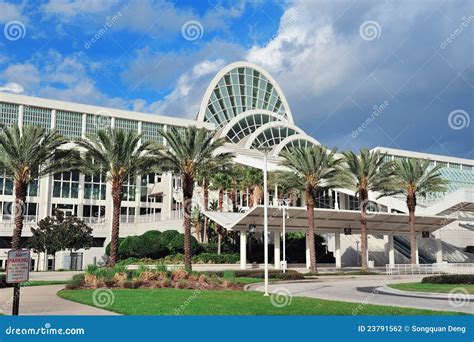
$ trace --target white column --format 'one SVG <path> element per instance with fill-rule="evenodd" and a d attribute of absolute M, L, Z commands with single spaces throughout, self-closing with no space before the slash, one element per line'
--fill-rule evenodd
<path fill-rule="evenodd" d="M 273 205 L 278 206 L 278 185 L 279 184 L 275 183 L 274 188 L 274 192 Z"/>
<path fill-rule="evenodd" d="M 435 249 L 436 263 L 442 263 L 443 261 L 442 241 L 441 238 L 441 232 L 437 231 L 433 233 L 433 234 L 435 238 Z"/>
<path fill-rule="evenodd" d="M 84 139 L 86 133 L 87 119 L 87 114 L 82 114 L 82 124 L 81 135 Z"/>
<path fill-rule="evenodd" d="M 336 191 L 334 191 L 335 200 L 334 205 L 336 210 L 339 210 L 338 192 Z"/>
<path fill-rule="evenodd" d="M 338 232 L 336 233 L 335 234 L 335 264 L 336 268 L 340 268 L 342 267 L 341 256 L 341 237 L 339 232 Z"/>
<path fill-rule="evenodd" d="M 51 112 L 51 129 L 55 129 L 56 127 L 56 109 L 53 109 Z"/>
<path fill-rule="evenodd" d="M 306 268 L 309 269 L 311 265 L 310 254 L 310 248 L 308 236 L 306 233 Z"/>
<path fill-rule="evenodd" d="M 280 233 L 279 231 L 275 231 L 274 234 L 274 257 L 275 269 L 279 270 L 281 265 L 280 261 Z"/>
<path fill-rule="evenodd" d="M 388 253 L 389 265 L 395 265 L 395 257 L 394 242 L 394 238 L 392 234 L 389 234 L 388 237 Z"/>
<path fill-rule="evenodd" d="M 21 132 L 22 131 L 23 123 L 24 109 L 24 105 L 19 105 L 18 121 L 18 125 Z"/>
<path fill-rule="evenodd" d="M 245 229 L 244 229 L 240 231 L 240 269 L 245 270 L 246 268 L 247 258 L 246 260 L 247 240 L 247 233 Z"/>

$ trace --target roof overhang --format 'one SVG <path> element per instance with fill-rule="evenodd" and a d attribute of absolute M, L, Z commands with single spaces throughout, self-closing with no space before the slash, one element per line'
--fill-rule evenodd
<path fill-rule="evenodd" d="M 314 209 L 314 217 L 315 231 L 318 233 L 334 233 L 338 232 L 343 233 L 345 228 L 350 227 L 353 234 L 360 234 L 360 214 L 358 211 L 325 209 Z M 260 231 L 263 227 L 264 210 L 263 206 L 256 206 L 243 213 L 233 213 L 206 211 L 202 213 L 223 227 L 229 230 L 247 230 L 250 224 L 256 225 L 256 229 Z M 373 212 L 368 214 L 367 230 L 369 234 L 387 234 L 402 235 L 409 234 L 408 215 L 404 214 L 392 213 Z M 289 215 L 286 221 L 286 230 L 289 232 L 306 231 L 308 225 L 308 221 L 306 208 L 301 208 L 291 207 L 286 209 Z M 415 228 L 417 232 L 428 231 L 431 233 L 444 226 L 454 221 L 456 219 L 439 216 L 428 216 L 424 215 L 415 217 Z M 282 208 L 271 206 L 268 209 L 268 229 L 271 231 L 281 231 L 282 227 Z"/>

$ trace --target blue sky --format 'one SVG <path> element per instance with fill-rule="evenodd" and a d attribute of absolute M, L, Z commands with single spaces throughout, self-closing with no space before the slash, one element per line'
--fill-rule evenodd
<path fill-rule="evenodd" d="M 320 0 L 297 1 L 139 1 L 61 0 L 24 2 L 0 0 L 0 90 L 37 96 L 187 118 L 195 117 L 206 87 L 217 71 L 225 65 L 238 60 L 246 60 L 259 64 L 270 72 L 281 86 L 289 102 L 296 124 L 325 145 L 342 149 L 382 146 L 474 159 L 474 70 L 473 63 L 474 3 L 470 1 L 393 0 L 365 1 Z"/>

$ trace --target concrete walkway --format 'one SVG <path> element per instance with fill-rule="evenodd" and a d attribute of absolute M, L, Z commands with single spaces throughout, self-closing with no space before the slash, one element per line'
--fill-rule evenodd
<path fill-rule="evenodd" d="M 461 312 L 474 314 L 474 303 L 466 300 L 462 306 L 451 305 L 450 301 L 446 299 L 430 298 L 417 298 L 381 293 L 373 290 L 379 287 L 394 283 L 420 282 L 422 278 L 421 276 L 406 276 L 388 277 L 383 275 L 379 276 L 373 276 L 356 276 L 344 277 L 326 276 L 318 278 L 317 280 L 294 283 L 274 284 L 269 284 L 269 292 L 289 293 L 293 296 L 298 296 L 359 303 L 424 309 Z M 248 287 L 252 290 L 263 291 L 264 289 L 261 283 Z"/>
<path fill-rule="evenodd" d="M 57 292 L 64 288 L 64 285 L 51 285 L 47 286 L 34 286 L 21 288 L 20 303 L 20 315 L 118 315 L 112 312 L 86 305 L 66 300 L 57 296 Z M 4 289 L 0 289 L 0 314 L 7 315 L 11 315 L 12 309 L 12 304 L 13 288 L 8 288 Z"/>

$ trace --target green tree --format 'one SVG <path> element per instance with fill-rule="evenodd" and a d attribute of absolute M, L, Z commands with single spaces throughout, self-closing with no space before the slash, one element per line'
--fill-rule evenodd
<path fill-rule="evenodd" d="M 423 197 L 432 192 L 446 192 L 447 181 L 443 179 L 440 173 L 441 165 L 430 168 L 430 160 L 408 159 L 398 160 L 394 162 L 394 170 L 395 176 L 393 181 L 389 190 L 385 189 L 383 195 L 388 196 L 392 196 L 398 194 L 403 194 L 406 198 L 406 202 L 409 213 L 410 243 L 411 247 L 411 263 L 416 265 L 416 249 L 417 243 L 416 239 L 415 218 L 415 213 L 417 202 L 417 196 Z"/>
<path fill-rule="evenodd" d="M 325 146 L 315 145 L 317 146 L 303 148 L 299 147 L 294 147 L 284 151 L 280 154 L 284 159 L 282 165 L 288 167 L 291 171 L 285 176 L 289 181 L 304 192 L 305 196 L 308 220 L 308 229 L 306 235 L 310 248 L 310 272 L 316 272 L 316 260 L 314 218 L 314 210 L 317 197 L 317 193 L 326 188 L 330 188 L 339 186 L 341 173 L 341 160 L 334 157 L 336 150 L 329 151 Z"/>
<path fill-rule="evenodd" d="M 36 253 L 43 252 L 49 255 L 55 255 L 56 252 L 66 250 L 72 251 L 82 249 L 89 249 L 93 244 L 92 228 L 88 226 L 81 220 L 74 216 L 66 216 L 61 210 L 55 210 L 53 216 L 49 216 L 41 220 L 38 224 L 38 228 L 31 228 L 32 235 L 28 242 L 29 247 L 33 249 Z"/>
<path fill-rule="evenodd" d="M 192 269 L 191 243 L 191 232 L 192 200 L 196 177 L 200 174 L 217 170 L 220 166 L 229 163 L 233 155 L 230 153 L 220 153 L 216 150 L 225 144 L 225 139 L 213 139 L 213 133 L 203 128 L 197 128 L 193 125 L 181 130 L 177 128 L 173 127 L 166 131 L 160 131 L 166 141 L 168 148 L 160 154 L 163 161 L 163 169 L 180 175 L 182 180 L 182 186 L 184 206 L 184 251 L 185 267 L 190 270 Z"/>
<path fill-rule="evenodd" d="M 241 190 L 246 191 L 248 190 L 250 193 L 248 200 L 248 205 L 251 209 L 255 204 L 258 204 L 261 199 L 263 195 L 263 189 L 262 191 L 263 183 L 263 173 L 261 170 L 250 167 L 242 167 L 240 170 L 241 174 L 240 178 Z"/>
<path fill-rule="evenodd" d="M 114 129 L 110 131 L 99 130 L 96 135 L 87 135 L 86 138 L 78 139 L 74 142 L 84 151 L 78 156 L 76 164 L 81 172 L 90 175 L 107 174 L 107 180 L 111 185 L 111 194 L 113 203 L 113 207 L 110 260 L 109 261 L 110 265 L 115 265 L 118 259 L 120 216 L 123 186 L 128 178 L 153 172 L 159 166 L 160 162 L 159 155 L 160 147 L 155 141 L 147 141 L 141 142 L 142 135 L 133 131 L 125 132 L 119 129 Z"/>
<path fill-rule="evenodd" d="M 67 167 L 71 155 L 65 151 L 60 149 L 67 141 L 55 130 L 47 132 L 43 128 L 36 126 L 24 126 L 20 129 L 17 125 L 10 127 L 2 125 L 0 128 L 0 170 L 5 171 L 6 175 L 13 179 L 15 195 L 15 213 L 14 217 L 15 227 L 12 238 L 12 249 L 19 249 L 23 227 L 23 218 L 28 186 L 36 179 L 54 172 L 59 172 Z"/>
<path fill-rule="evenodd" d="M 367 149 L 361 149 L 358 155 L 351 151 L 344 152 L 344 160 L 347 165 L 345 185 L 354 191 L 359 200 L 361 239 L 361 248 L 362 270 L 367 272 L 368 268 L 368 251 L 367 228 L 367 208 L 369 204 L 369 191 L 379 192 L 383 192 L 391 189 L 391 185 L 393 180 L 393 168 L 391 163 L 384 162 L 386 155 L 377 151 L 370 151 Z"/>

